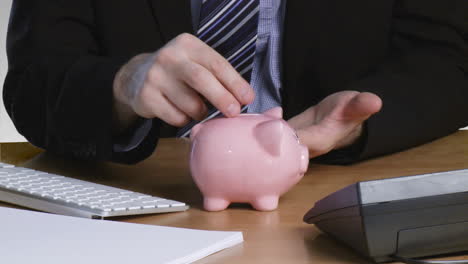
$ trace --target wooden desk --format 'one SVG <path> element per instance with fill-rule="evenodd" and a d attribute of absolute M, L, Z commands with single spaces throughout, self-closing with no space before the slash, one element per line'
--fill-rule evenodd
<path fill-rule="evenodd" d="M 457 169 L 468 168 L 468 131 L 460 131 L 450 136 L 414 149 L 350 166 L 329 166 L 312 164 L 305 178 L 281 199 L 278 210 L 271 212 L 257 212 L 246 206 L 235 206 L 225 211 L 212 213 L 206 212 L 201 209 L 202 202 L 200 194 L 190 177 L 187 165 L 188 142 L 172 139 L 161 141 L 156 153 L 149 159 L 137 165 L 129 166 L 106 163 L 86 163 L 67 160 L 45 154 L 41 154 L 22 166 L 29 167 L 128 189 L 187 202 L 192 208 L 185 212 L 155 215 L 124 217 L 116 220 L 127 222 L 190 228 L 216 230 L 243 230 L 245 240 L 243 244 L 216 254 L 202 260 L 196 263 L 253 263 L 257 264 L 266 263 L 370 263 L 346 247 L 323 234 L 313 226 L 302 222 L 303 215 L 315 202 L 328 194 L 357 181 L 385 178 Z"/>

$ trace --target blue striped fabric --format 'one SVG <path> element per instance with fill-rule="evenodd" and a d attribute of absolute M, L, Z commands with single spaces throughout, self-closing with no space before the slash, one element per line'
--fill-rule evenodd
<path fill-rule="evenodd" d="M 267 110 L 277 106 L 281 106 L 282 74 L 282 53 L 283 27 L 286 4 L 286 0 L 260 0 L 260 6 L 258 32 L 257 44 L 251 80 L 250 83 L 255 92 L 255 98 L 248 108 L 248 113 L 262 113 Z"/>
<path fill-rule="evenodd" d="M 226 58 L 231 64 L 243 77 L 248 82 L 250 82 L 254 59 L 256 47 L 259 11 L 259 0 L 203 0 L 200 12 L 200 21 L 197 33 L 197 37 L 209 45 Z M 192 127 L 199 122 L 193 121 L 177 132 L 177 137 L 185 137 L 189 135 Z M 219 115 L 219 111 L 211 106 L 207 118 L 203 122 Z M 242 112 L 247 112 L 247 107 L 243 106 Z"/>
<path fill-rule="evenodd" d="M 250 81 L 251 73 L 256 45 L 258 22 L 259 4 L 259 0 L 205 0 L 202 4 L 200 15 L 200 22 L 197 34 L 198 37 L 213 48 L 227 59 L 233 66 L 247 81 Z"/>

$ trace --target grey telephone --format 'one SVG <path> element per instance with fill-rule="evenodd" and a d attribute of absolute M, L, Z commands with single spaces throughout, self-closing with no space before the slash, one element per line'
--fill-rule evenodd
<path fill-rule="evenodd" d="M 343 242 L 361 254 L 376 262 L 399 261 L 407 263 L 468 263 L 468 260 L 450 261 L 429 261 L 412 259 L 423 257 L 459 252 L 468 251 L 468 169 L 461 170 L 369 181 L 359 182 L 348 186 L 318 201 L 313 208 L 308 211 L 304 217 L 304 221 L 315 225 L 324 232 Z"/>

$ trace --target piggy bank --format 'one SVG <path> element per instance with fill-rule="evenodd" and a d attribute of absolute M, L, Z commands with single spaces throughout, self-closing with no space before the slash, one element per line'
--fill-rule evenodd
<path fill-rule="evenodd" d="M 301 145 L 293 129 L 282 118 L 282 109 L 277 107 L 260 114 L 243 114 L 233 118 L 216 118 L 193 127 L 191 134 L 190 169 L 194 180 L 204 197 L 204 209 L 210 211 L 218 211 L 226 209 L 231 202 L 249 203 L 256 209 L 262 211 L 269 211 L 277 208 L 279 197 L 290 189 L 302 178 L 308 167 L 308 150 L 306 146 Z"/>

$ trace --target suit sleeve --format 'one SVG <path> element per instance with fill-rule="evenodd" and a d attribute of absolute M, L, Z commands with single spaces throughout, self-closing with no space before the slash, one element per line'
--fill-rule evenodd
<path fill-rule="evenodd" d="M 383 109 L 367 121 L 365 139 L 348 149 L 336 151 L 319 159 L 323 161 L 344 164 L 398 151 L 425 143 L 454 132 L 460 128 L 468 125 L 468 2 L 464 0 L 433 1 L 421 0 L 401 0 L 395 2 L 391 41 L 389 45 L 389 55 L 385 61 L 365 77 L 345 88 L 350 90 L 367 91 L 375 93 L 383 99 Z"/>
<path fill-rule="evenodd" d="M 112 85 L 115 74 L 124 63 L 130 59 L 125 57 L 108 57 L 100 48 L 95 26 L 95 19 L 91 0 L 67 1 L 14 0 L 13 4 L 7 38 L 7 51 L 9 67 L 4 86 L 4 101 L 6 108 L 16 127 L 32 144 L 61 155 L 68 155 L 83 159 L 94 160 L 111 160 L 119 162 L 132 163 L 143 159 L 152 153 L 157 142 L 158 125 L 156 120 L 142 144 L 128 152 L 115 154 L 112 147 L 114 140 L 112 136 L 112 112 L 113 102 Z"/>

